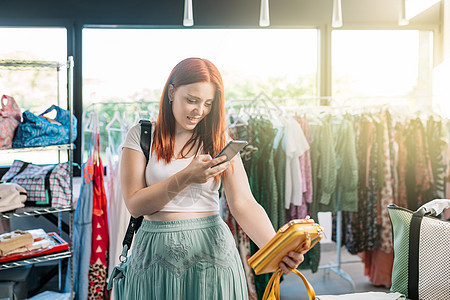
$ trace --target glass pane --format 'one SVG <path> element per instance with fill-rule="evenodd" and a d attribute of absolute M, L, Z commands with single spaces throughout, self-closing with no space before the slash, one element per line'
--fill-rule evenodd
<path fill-rule="evenodd" d="M 189 57 L 200 57 L 210 59 L 221 71 L 224 81 L 228 98 L 255 96 L 264 90 L 271 97 L 307 95 L 316 96 L 317 54 L 317 31 L 298 29 L 191 29 L 84 29 L 83 34 L 83 101 L 85 106 L 93 102 L 117 100 L 123 101 L 158 100 L 163 86 L 173 66 L 182 59 Z"/>
<path fill-rule="evenodd" d="M 211 60 L 219 69 L 223 77 L 227 102 L 232 99 L 253 98 L 263 92 L 274 98 L 317 97 L 317 30 L 313 29 L 98 29 L 88 28 L 83 30 L 83 104 L 85 112 L 98 111 L 101 124 L 102 144 L 108 141 L 107 133 L 102 128 L 112 119 L 115 111 L 126 112 L 128 120 L 132 122 L 138 119 L 136 111 L 151 111 L 145 117 L 157 118 L 152 112 L 157 108 L 157 104 L 149 108 L 148 101 L 159 101 L 162 89 L 173 67 L 181 60 L 190 57 L 201 57 Z M 147 103 L 137 104 L 140 100 Z"/>
<path fill-rule="evenodd" d="M 58 104 L 58 93 L 60 101 L 59 105 L 64 108 L 67 108 L 66 100 L 67 96 L 66 89 L 67 75 L 65 70 L 59 71 L 59 79 L 56 69 L 10 69 L 0 68 L 0 93 L 12 96 L 20 107 L 22 111 L 28 110 L 36 114 L 40 114 L 53 104 Z M 67 58 L 67 32 L 65 28 L 23 28 L 25 27 L 14 28 L 0 27 L 0 39 L 2 42 L 0 48 L 0 59 L 23 60 L 52 61 L 64 63 Z M 57 151 L 42 151 L 30 153 L 12 153 L 9 151 L 0 152 L 0 166 L 10 165 L 14 159 L 19 159 L 35 163 L 57 163 L 59 159 Z M 67 153 L 61 152 L 61 161 L 67 161 Z M 48 116 L 55 117 L 54 112 Z M 59 87 L 58 80 L 60 81 Z"/>
<path fill-rule="evenodd" d="M 396 101 L 396 103 L 414 108 L 431 105 L 431 83 L 433 35 L 431 31 L 401 30 L 341 30 L 332 32 L 332 96 L 340 102 L 363 103 L 375 104 Z"/>

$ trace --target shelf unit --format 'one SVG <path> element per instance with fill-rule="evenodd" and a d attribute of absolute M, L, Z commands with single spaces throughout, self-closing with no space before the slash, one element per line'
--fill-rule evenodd
<path fill-rule="evenodd" d="M 10 262 L 0 263 L 0 270 L 7 269 L 51 261 L 58 261 L 58 276 L 59 290 L 62 291 L 62 260 L 73 257 L 72 233 L 73 229 L 73 216 L 74 212 L 73 205 L 73 143 L 43 147 L 13 148 L 0 150 L 0 154 L 5 153 L 11 154 L 18 153 L 42 151 L 57 151 L 58 155 L 58 160 L 60 163 L 60 153 L 66 151 L 69 164 L 69 168 L 71 196 L 70 205 L 63 207 L 30 207 L 28 206 L 4 213 L 0 213 L 0 220 L 9 220 L 15 218 L 21 218 L 33 216 L 43 216 L 51 220 L 53 216 L 58 228 L 58 234 L 61 235 L 65 225 L 69 238 L 69 250 Z M 71 55 L 66 62 L 21 60 L 0 60 L 0 69 L 5 69 L 15 71 L 44 70 L 55 70 L 57 75 L 57 90 L 56 105 L 61 107 L 60 100 L 60 87 L 61 89 L 60 74 L 61 70 L 67 70 L 67 102 L 67 108 L 73 115 L 73 58 Z M 71 299 L 74 299 L 73 286 L 73 272 L 72 259 L 68 265 L 71 280 L 70 289 Z M 69 224 L 67 225 L 62 222 L 62 212 L 69 212 Z M 73 127 L 72 117 L 70 123 L 69 140 L 71 140 L 73 131 L 77 129 Z"/>
<path fill-rule="evenodd" d="M 16 153 L 27 152 L 46 151 L 54 151 L 73 150 L 73 145 L 64 144 L 62 145 L 55 145 L 43 147 L 37 147 L 17 148 L 2 149 L 1 148 L 0 153 Z"/>
<path fill-rule="evenodd" d="M 44 207 L 46 208 L 40 207 L 36 207 L 26 206 L 26 207 L 15 209 L 16 210 L 10 212 L 0 213 L 0 220 L 5 219 L 17 218 L 22 217 L 37 216 L 47 214 L 48 214 L 71 211 L 73 207 L 69 206 L 59 207 L 58 208 L 54 207 Z"/>
<path fill-rule="evenodd" d="M 24 266 L 31 264 L 33 264 L 63 259 L 72 257 L 72 251 L 63 251 L 65 252 L 60 252 L 31 258 L 10 262 L 5 262 L 7 263 L 0 264 L 0 270 Z"/>

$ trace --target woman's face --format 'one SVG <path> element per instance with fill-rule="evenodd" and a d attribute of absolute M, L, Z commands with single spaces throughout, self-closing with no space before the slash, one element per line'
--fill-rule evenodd
<path fill-rule="evenodd" d="M 192 84 L 184 85 L 175 88 L 169 85 L 169 99 L 173 98 L 172 109 L 175 120 L 175 130 L 178 131 L 183 130 L 192 131 L 196 126 L 211 110 L 215 93 L 215 89 L 212 83 L 208 82 L 200 82 Z"/>

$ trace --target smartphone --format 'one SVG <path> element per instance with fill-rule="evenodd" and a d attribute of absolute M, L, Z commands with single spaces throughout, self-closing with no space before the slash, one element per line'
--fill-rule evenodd
<path fill-rule="evenodd" d="M 213 158 L 215 158 L 219 157 L 223 155 L 226 155 L 226 160 L 214 166 L 212 167 L 214 167 L 232 159 L 240 150 L 248 144 L 248 142 L 246 141 L 236 140 L 232 140 Z"/>

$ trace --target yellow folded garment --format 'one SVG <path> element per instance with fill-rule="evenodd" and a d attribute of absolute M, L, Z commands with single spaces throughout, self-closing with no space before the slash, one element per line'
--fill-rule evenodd
<path fill-rule="evenodd" d="M 5 233 L 0 235 L 0 256 L 2 256 L 6 255 L 10 252 L 19 248 L 33 243 L 33 237 L 30 233 L 23 231 L 19 230 L 15 230 L 15 231 L 9 233 Z"/>

